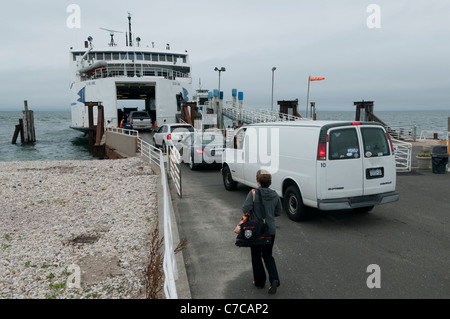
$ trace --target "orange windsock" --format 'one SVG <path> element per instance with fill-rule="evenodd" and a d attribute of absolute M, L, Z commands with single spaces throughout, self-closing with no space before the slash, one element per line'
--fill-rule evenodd
<path fill-rule="evenodd" d="M 310 81 L 318 81 L 325 80 L 325 77 L 310 77 Z"/>

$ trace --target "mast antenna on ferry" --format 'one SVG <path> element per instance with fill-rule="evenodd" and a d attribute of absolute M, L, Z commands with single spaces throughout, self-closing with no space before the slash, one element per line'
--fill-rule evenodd
<path fill-rule="evenodd" d="M 110 47 L 116 46 L 117 45 L 114 40 L 114 34 L 117 33 L 122 33 L 124 32 L 112 30 L 104 28 L 99 28 L 99 29 L 110 32 L 111 40 L 111 42 L 109 44 Z"/>
<path fill-rule="evenodd" d="M 132 13 L 128 12 L 129 28 L 129 46 L 133 46 L 132 41 L 132 35 L 131 20 L 131 14 Z"/>

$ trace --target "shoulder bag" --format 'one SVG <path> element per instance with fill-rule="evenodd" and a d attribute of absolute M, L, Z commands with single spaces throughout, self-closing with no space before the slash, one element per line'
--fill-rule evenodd
<path fill-rule="evenodd" d="M 263 211 L 263 217 L 261 220 L 254 212 L 254 207 L 252 212 L 245 213 L 249 214 L 245 220 L 240 223 L 240 229 L 238 234 L 236 238 L 236 246 L 241 247 L 248 247 L 265 245 L 271 243 L 272 237 L 269 233 L 269 228 L 265 221 L 266 215 L 266 211 L 262 201 L 261 193 L 258 188 L 258 194 L 259 202 L 262 207 Z M 245 214 L 243 218 L 246 216 Z"/>

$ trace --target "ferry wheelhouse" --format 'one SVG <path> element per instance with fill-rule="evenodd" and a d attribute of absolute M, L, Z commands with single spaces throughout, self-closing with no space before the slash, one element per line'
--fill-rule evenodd
<path fill-rule="evenodd" d="M 121 121 L 126 115 L 126 110 L 118 108 L 121 100 L 143 100 L 145 105 L 138 110 L 146 110 L 150 115 L 154 124 L 159 126 L 163 123 L 174 123 L 181 112 L 181 102 L 190 100 L 192 89 L 191 69 L 188 52 L 171 50 L 168 44 L 165 49 L 158 49 L 146 47 L 140 47 L 140 38 L 135 39 L 137 46 L 128 45 L 123 47 L 117 47 L 114 43 L 112 33 L 109 47 L 95 48 L 92 44 L 92 38 L 86 41 L 83 49 L 70 49 L 70 88 L 72 128 L 87 133 L 89 128 L 88 110 L 84 102 L 100 102 L 104 107 L 105 127 L 118 127 Z M 94 123 L 97 123 L 97 111 L 94 107 Z"/>

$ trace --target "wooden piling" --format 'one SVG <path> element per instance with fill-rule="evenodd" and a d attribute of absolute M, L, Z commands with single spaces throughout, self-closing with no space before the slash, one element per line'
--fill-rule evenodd
<path fill-rule="evenodd" d="M 24 100 L 24 105 L 25 109 L 23 112 L 23 143 L 32 143 L 36 142 L 35 134 L 34 121 L 34 112 L 28 109 L 28 102 Z"/>
<path fill-rule="evenodd" d="M 12 141 L 12 144 L 16 144 L 18 137 L 20 133 L 21 139 L 21 143 L 32 143 L 36 142 L 34 123 L 34 112 L 28 109 L 28 102 L 24 100 L 24 109 L 22 119 L 19 119 L 19 124 L 15 126 L 15 130 Z"/>

